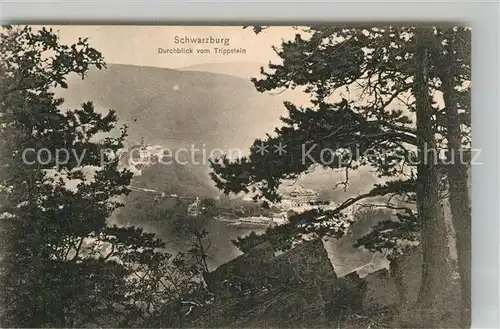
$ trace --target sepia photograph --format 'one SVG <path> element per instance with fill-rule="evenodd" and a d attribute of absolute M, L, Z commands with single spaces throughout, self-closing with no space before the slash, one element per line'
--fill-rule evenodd
<path fill-rule="evenodd" d="M 461 25 L 333 24 L 304 26 L 263 26 L 3 25 L 0 33 L 0 328 L 336 328 L 340 329 L 419 328 L 467 328 L 471 327 L 471 167 L 481 163 L 481 150 L 471 147 L 471 27 Z"/>

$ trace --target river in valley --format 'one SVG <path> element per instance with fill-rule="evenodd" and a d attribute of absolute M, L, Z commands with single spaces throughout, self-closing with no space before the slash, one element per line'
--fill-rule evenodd
<path fill-rule="evenodd" d="M 208 257 L 207 261 L 210 271 L 218 267 L 218 266 L 231 260 L 242 254 L 233 244 L 231 240 L 250 234 L 253 231 L 258 234 L 264 233 L 267 227 L 265 226 L 256 227 L 234 226 L 227 222 L 215 219 L 211 219 L 204 227 L 207 232 L 207 238 L 203 245 L 208 246 L 207 252 Z M 159 231 L 153 224 L 141 225 L 145 230 L 156 234 L 166 242 L 166 250 L 170 253 L 174 254 L 180 251 L 186 251 L 192 247 L 190 241 L 191 235 L 177 236 L 171 232 L 164 230 Z"/>

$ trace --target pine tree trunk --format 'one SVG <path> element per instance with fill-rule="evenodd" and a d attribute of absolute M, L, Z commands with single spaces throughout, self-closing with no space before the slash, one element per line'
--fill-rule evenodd
<path fill-rule="evenodd" d="M 422 278 L 418 301 L 421 307 L 435 309 L 439 308 L 441 293 L 447 282 L 446 259 L 447 241 L 445 224 L 441 214 L 441 209 L 439 199 L 439 180 L 436 161 L 437 153 L 435 137 L 435 131 L 433 124 L 428 84 L 429 79 L 428 72 L 429 67 L 428 60 L 428 47 L 432 31 L 427 28 L 416 28 L 416 35 L 417 46 L 415 55 L 416 65 L 414 80 L 414 94 L 416 101 L 417 129 L 417 142 L 419 161 L 417 168 L 417 205 L 418 215 L 421 222 L 421 240 L 423 256 L 422 263 Z"/>
<path fill-rule="evenodd" d="M 455 68 L 456 62 L 452 52 L 449 52 L 445 57 L 445 70 L 442 75 L 443 96 L 445 103 L 447 123 L 446 132 L 447 132 L 449 165 L 448 168 L 448 180 L 450 191 L 450 207 L 453 223 L 456 233 L 456 241 L 461 288 L 462 327 L 470 327 L 471 309 L 471 209 L 468 186 L 468 181 L 467 166 L 461 156 L 461 133 L 454 78 L 456 72 Z"/>
<path fill-rule="evenodd" d="M 471 319 L 471 256 L 471 211 L 470 202 L 468 194 L 467 175 L 467 171 L 464 165 L 454 166 L 450 170 L 448 177 L 450 188 L 450 204 L 453 221 L 456 232 L 459 274 L 460 274 L 462 311 L 462 325 L 469 328 Z"/>

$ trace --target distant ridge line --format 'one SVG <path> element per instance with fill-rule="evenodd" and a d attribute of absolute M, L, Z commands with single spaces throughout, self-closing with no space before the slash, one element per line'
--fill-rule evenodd
<path fill-rule="evenodd" d="M 250 82 L 249 79 L 236 75 L 226 74 L 228 73 L 223 73 L 208 71 L 192 69 L 186 69 L 189 67 L 177 68 L 172 68 L 156 66 L 146 65 L 127 64 L 119 63 L 114 63 L 108 62 L 106 64 L 108 68 L 112 66 L 119 67 L 117 66 L 127 67 L 131 67 L 147 69 L 158 69 L 167 71 L 186 72 L 194 72 L 204 74 L 215 75 L 229 77 L 248 82 Z"/>

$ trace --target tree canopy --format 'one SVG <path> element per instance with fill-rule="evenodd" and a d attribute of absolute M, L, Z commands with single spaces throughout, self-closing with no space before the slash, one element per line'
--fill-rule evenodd
<path fill-rule="evenodd" d="M 319 236 L 332 233 L 323 227 L 349 227 L 349 219 L 340 213 L 358 201 L 382 195 L 389 201 L 385 206 L 394 208 L 395 197 L 403 202 L 397 223 L 382 223 L 359 243 L 375 251 L 380 245 L 396 247 L 391 241 L 410 237 L 422 243 L 425 263 L 430 264 L 424 270 L 421 292 L 421 303 L 434 304 L 431 290 L 440 288 L 439 279 L 446 276 L 440 269 L 445 257 L 443 242 L 446 238 L 443 220 L 434 220 L 441 215 L 440 200 L 445 199 L 446 179 L 454 165 L 446 161 L 454 151 L 453 157 L 469 161 L 470 137 L 470 29 L 462 27 L 365 26 L 315 26 L 299 28 L 294 40 L 284 40 L 280 46 L 274 48 L 281 61 L 277 63 L 269 63 L 267 70 L 261 68 L 262 78 L 251 79 L 259 92 L 302 88 L 311 98 L 311 106 L 298 106 L 285 101 L 288 116 L 282 118 L 283 124 L 265 139 L 255 141 L 248 157 L 232 160 L 221 158 L 212 162 L 212 177 L 218 188 L 226 193 L 251 192 L 265 202 L 280 202 L 278 188 L 283 182 L 293 180 L 316 167 L 345 171 L 347 185 L 350 171 L 369 165 L 380 180 L 370 192 L 345 200 L 334 210 L 312 216 L 307 212 L 303 214 L 303 220 L 290 225 L 309 228 Z M 450 132 L 453 127 L 457 142 L 450 150 Z M 454 126 L 449 123 L 450 112 L 456 113 Z M 256 33 L 265 33 L 266 27 L 254 27 Z M 453 57 L 453 72 L 449 70 L 449 59 Z M 276 152 L 284 147 L 287 152 Z"/>
<path fill-rule="evenodd" d="M 56 33 L 49 29 L 34 30 L 30 27 L 15 27 L 5 26 L 0 37 L 0 88 L 2 151 L 1 162 L 2 178 L 0 200 L 3 231 L 7 247 L 2 262 L 2 322 L 4 326 L 40 327 L 105 326 L 132 326 L 141 324 L 144 317 L 177 305 L 184 295 L 201 288 L 193 279 L 202 269 L 186 264 L 184 255 L 171 255 L 163 251 L 164 242 L 139 228 L 111 226 L 106 220 L 121 205 L 120 197 L 129 193 L 129 185 L 133 174 L 127 170 L 119 170 L 117 152 L 121 148 L 126 137 L 126 127 L 122 128 L 118 138 L 97 138 L 97 134 L 110 132 L 116 125 L 116 113 L 111 110 L 105 114 L 98 113 L 91 102 L 84 103 L 79 109 L 64 109 L 64 100 L 55 97 L 53 88 L 68 88 L 67 76 L 75 73 L 83 79 L 90 68 L 105 68 L 102 54 L 90 46 L 83 37 L 71 46 L 60 44 Z M 167 320 L 177 324 L 179 312 Z"/>

